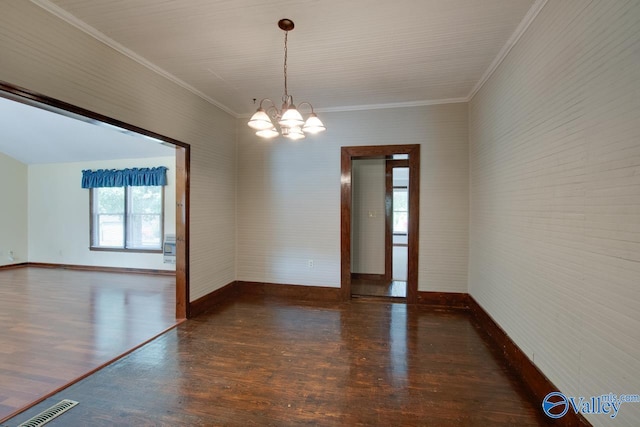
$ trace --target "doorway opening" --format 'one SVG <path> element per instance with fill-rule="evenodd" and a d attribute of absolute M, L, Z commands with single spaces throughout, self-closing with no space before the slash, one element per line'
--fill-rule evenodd
<path fill-rule="evenodd" d="M 92 124 L 113 128 L 121 132 L 146 138 L 175 149 L 175 241 L 175 316 L 178 320 L 190 317 L 189 302 L 189 249 L 188 240 L 189 195 L 190 145 L 181 142 L 76 106 L 0 81 L 0 97 Z"/>
<path fill-rule="evenodd" d="M 341 289 L 344 300 L 355 296 L 370 296 L 392 298 L 411 303 L 417 303 L 418 232 L 419 222 L 419 179 L 420 145 L 392 145 L 382 146 L 342 147 L 341 167 Z"/>
<path fill-rule="evenodd" d="M 391 279 L 389 287 L 389 296 L 406 297 L 407 284 L 408 251 L 409 197 L 410 171 L 408 158 L 398 158 L 406 155 L 400 155 L 391 160 L 386 160 L 386 174 L 385 197 L 387 209 L 386 216 L 386 227 L 385 264 L 390 265 Z"/>

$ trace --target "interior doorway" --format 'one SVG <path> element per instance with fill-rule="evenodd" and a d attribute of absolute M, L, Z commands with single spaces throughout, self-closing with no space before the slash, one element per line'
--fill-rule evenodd
<path fill-rule="evenodd" d="M 190 317 L 189 296 L 189 222 L 189 181 L 190 159 L 190 145 L 181 142 L 79 107 L 9 84 L 0 82 L 0 97 L 82 121 L 94 124 L 98 123 L 155 140 L 175 149 L 175 160 L 176 176 L 175 194 L 176 202 L 175 211 L 176 225 L 175 233 L 176 239 L 175 297 L 175 313 L 176 319 L 184 319 Z"/>
<path fill-rule="evenodd" d="M 417 302 L 418 237 L 419 221 L 419 183 L 420 145 L 391 145 L 382 146 L 343 147 L 341 165 L 341 287 L 343 298 L 348 299 L 355 295 L 378 296 L 397 298 L 412 303 Z"/>
<path fill-rule="evenodd" d="M 409 208 L 410 169 L 408 159 L 405 155 L 399 155 L 390 160 L 386 160 L 385 168 L 386 176 L 385 186 L 386 214 L 386 225 L 385 264 L 390 272 L 389 291 L 390 296 L 402 296 L 406 297 L 408 257 L 408 227 L 410 215 Z"/>

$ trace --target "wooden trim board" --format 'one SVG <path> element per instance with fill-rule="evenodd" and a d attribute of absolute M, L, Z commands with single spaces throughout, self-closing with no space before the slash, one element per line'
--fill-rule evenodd
<path fill-rule="evenodd" d="M 176 275 L 175 271 L 171 270 L 142 269 L 138 268 L 109 267 L 105 266 L 92 266 L 80 265 L 64 264 L 44 263 L 31 262 L 23 264 L 23 266 L 27 267 L 63 269 L 89 271 L 104 272 L 119 273 L 142 274 L 147 274 L 169 276 L 174 276 Z"/>
<path fill-rule="evenodd" d="M 299 301 L 342 301 L 342 296 L 340 288 L 311 286 L 254 282 L 238 281 L 238 292 L 245 294 L 250 294 L 283 298 Z"/>
<path fill-rule="evenodd" d="M 17 264 L 11 264 L 0 266 L 0 270 L 6 270 L 19 268 L 23 268 L 28 266 L 28 263 L 19 263 Z"/>
<path fill-rule="evenodd" d="M 441 292 L 430 292 L 420 291 L 418 294 L 418 304 L 427 305 L 440 308 L 453 309 L 462 309 L 469 310 L 469 294 L 465 293 Z"/>
<path fill-rule="evenodd" d="M 195 300 L 190 303 L 190 319 L 199 316 L 212 310 L 217 306 L 235 297 L 238 291 L 238 282 L 234 281 L 214 291 Z"/>
<path fill-rule="evenodd" d="M 533 399 L 541 405 L 544 398 L 548 393 L 559 390 L 530 360 L 526 355 L 511 339 L 506 333 L 476 301 L 472 296 L 468 295 L 469 311 L 476 328 L 485 334 L 494 348 L 501 349 L 501 355 L 510 367 L 527 387 Z M 571 427 L 583 427 L 592 425 L 580 414 L 576 414 L 570 409 L 565 416 L 554 420 L 549 418 L 550 424 Z"/>

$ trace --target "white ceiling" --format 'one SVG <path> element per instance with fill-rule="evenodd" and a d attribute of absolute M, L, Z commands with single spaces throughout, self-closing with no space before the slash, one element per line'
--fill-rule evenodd
<path fill-rule="evenodd" d="M 289 92 L 297 103 L 311 101 L 318 112 L 420 105 L 468 100 L 502 59 L 547 0 L 171 0 L 31 0 L 49 11 L 236 116 L 249 116 L 256 108 L 252 100 L 267 97 L 277 101 L 283 94 L 283 32 L 276 26 L 280 18 L 291 18 L 297 26 L 289 35 Z M 174 150 L 147 139 L 21 104 L 0 97 L 0 151 L 27 164 L 162 156 L 174 154 Z"/>
<path fill-rule="evenodd" d="M 277 21 L 285 17 L 294 20 L 296 27 L 289 35 L 289 91 L 297 102 L 308 101 L 321 111 L 407 106 L 467 100 L 544 4 L 545 0 L 181 0 L 168 1 L 147 0 L 31 0 L 148 66 L 155 69 L 236 116 L 248 115 L 256 109 L 251 99 L 268 97 L 279 101 L 283 91 L 282 63 L 284 34 L 277 26 Z"/>
<path fill-rule="evenodd" d="M 152 139 L 104 124 L 93 124 L 7 99 L 0 96 L 0 128 L 3 132 L 0 136 L 0 152 L 25 164 L 53 163 L 153 157 L 175 156 L 175 148 L 161 145 L 160 141 Z"/>

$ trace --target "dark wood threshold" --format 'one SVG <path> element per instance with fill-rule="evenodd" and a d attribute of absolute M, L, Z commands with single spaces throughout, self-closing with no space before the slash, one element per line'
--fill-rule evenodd
<path fill-rule="evenodd" d="M 189 318 L 193 318 L 213 310 L 217 306 L 235 297 L 238 292 L 238 282 L 234 281 L 216 290 L 189 303 Z"/>
<path fill-rule="evenodd" d="M 406 297 L 381 296 L 375 295 L 363 295 L 353 294 L 350 301 L 356 302 L 360 302 L 367 301 L 365 302 L 388 303 L 395 303 L 406 304 Z"/>
<path fill-rule="evenodd" d="M 358 273 L 351 273 L 351 276 L 352 280 L 367 280 L 380 281 L 385 280 L 388 278 L 384 274 L 380 274 Z"/>
<path fill-rule="evenodd" d="M 445 292 L 432 292 L 418 291 L 418 304 L 433 306 L 434 308 L 455 309 L 469 310 L 469 294 L 465 293 Z"/>
<path fill-rule="evenodd" d="M 533 363 L 526 355 L 511 339 L 506 333 L 476 301 L 466 293 L 469 306 L 469 312 L 476 329 L 485 335 L 493 348 L 500 350 L 502 357 L 525 385 L 534 401 L 540 405 L 547 394 L 559 390 Z M 549 424 L 571 427 L 584 427 L 592 425 L 581 415 L 569 410 L 563 417 L 555 420 L 549 419 Z"/>
<path fill-rule="evenodd" d="M 176 272 L 172 270 L 143 269 L 137 268 L 112 267 L 100 266 L 94 266 L 78 265 L 66 264 L 44 263 L 31 262 L 21 265 L 25 267 L 50 268 L 89 271 L 101 272 L 122 273 L 143 274 L 147 274 L 167 276 L 175 276 Z"/>

